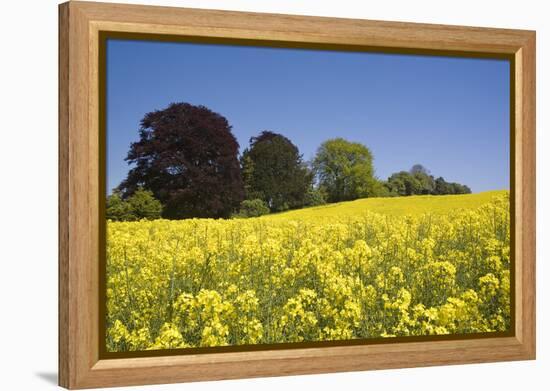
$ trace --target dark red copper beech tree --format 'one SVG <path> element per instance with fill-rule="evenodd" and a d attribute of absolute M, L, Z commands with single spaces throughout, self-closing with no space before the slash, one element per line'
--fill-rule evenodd
<path fill-rule="evenodd" d="M 196 217 L 228 217 L 237 209 L 244 196 L 244 191 L 239 164 L 238 155 L 239 145 L 226 118 L 203 106 L 196 106 L 186 103 L 172 103 L 165 109 L 147 113 L 141 121 L 140 140 L 131 144 L 126 160 L 135 165 L 129 172 L 126 179 L 120 184 L 119 189 L 124 197 L 128 197 L 140 188 L 151 190 L 156 198 L 163 203 L 163 217 L 173 219 Z"/>

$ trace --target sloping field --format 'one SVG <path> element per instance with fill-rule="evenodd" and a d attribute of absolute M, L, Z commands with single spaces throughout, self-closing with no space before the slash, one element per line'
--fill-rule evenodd
<path fill-rule="evenodd" d="M 356 200 L 285 212 L 262 217 L 262 219 L 287 219 L 291 220 L 312 219 L 339 218 L 354 217 L 367 211 L 387 215 L 397 216 L 431 214 L 444 214 L 455 211 L 476 208 L 491 201 L 495 197 L 501 196 L 507 193 L 506 189 L 473 194 L 457 195 L 433 196 L 432 195 L 388 198 L 369 198 Z"/>

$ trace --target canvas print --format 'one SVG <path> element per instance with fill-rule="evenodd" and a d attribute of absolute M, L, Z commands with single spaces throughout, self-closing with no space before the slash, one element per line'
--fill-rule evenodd
<path fill-rule="evenodd" d="M 509 60 L 459 57 L 117 39 L 107 39 L 105 62 L 106 120 L 105 269 L 105 344 L 107 352 L 142 352 L 155 350 L 357 341 L 393 340 L 410 337 L 459 336 L 502 333 L 511 330 L 511 275 L 512 271 L 510 201 L 510 65 Z"/>

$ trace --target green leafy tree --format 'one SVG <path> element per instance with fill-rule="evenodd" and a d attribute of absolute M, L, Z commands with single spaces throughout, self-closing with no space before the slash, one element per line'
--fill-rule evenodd
<path fill-rule="evenodd" d="M 445 181 L 443 177 L 437 177 L 439 178 L 435 179 L 435 183 L 434 194 L 437 195 L 452 194 L 453 190 L 452 185 Z"/>
<path fill-rule="evenodd" d="M 416 180 L 418 184 L 418 193 L 415 194 L 422 194 L 426 195 L 429 194 L 433 194 L 435 189 L 435 181 L 433 177 L 433 176 L 422 173 L 416 173 L 412 175 L 415 180 L 416 178 Z"/>
<path fill-rule="evenodd" d="M 386 183 L 386 187 L 392 195 L 406 196 L 411 195 L 429 195 L 464 194 L 472 193 L 468 186 L 457 183 L 447 183 L 443 177 L 434 178 L 430 171 L 420 164 L 416 164 L 408 171 L 402 171 L 392 174 L 388 179 Z"/>
<path fill-rule="evenodd" d="M 128 198 L 127 202 L 136 220 L 145 219 L 149 220 L 161 218 L 162 208 L 162 204 L 156 199 L 151 191 L 139 188 L 133 195 Z"/>
<path fill-rule="evenodd" d="M 370 186 L 371 190 L 371 194 L 370 197 L 390 197 L 395 195 L 390 192 L 390 191 L 387 186 L 386 182 L 373 178 L 373 180 Z"/>
<path fill-rule="evenodd" d="M 324 142 L 319 148 L 313 162 L 313 168 L 319 182 L 320 186 L 326 190 L 329 202 L 336 202 L 356 199 L 366 197 L 375 196 L 376 177 L 374 177 L 373 158 L 369 149 L 365 146 L 359 143 L 351 142 L 341 138 L 336 138 Z"/>
<path fill-rule="evenodd" d="M 434 176 L 430 175 L 430 171 L 421 164 L 416 164 L 410 169 L 409 173 L 415 178 L 418 183 L 418 189 L 416 194 L 433 194 L 435 189 L 435 183 Z"/>
<path fill-rule="evenodd" d="M 388 178 L 387 184 L 390 191 L 395 194 L 401 196 L 407 196 L 419 194 L 421 193 L 422 186 L 420 181 L 413 175 L 409 172 L 405 171 L 401 171 L 393 174 Z"/>
<path fill-rule="evenodd" d="M 308 190 L 305 196 L 304 206 L 317 206 L 326 204 L 326 194 L 323 190 L 322 188 L 318 188 L 313 186 L 311 186 Z"/>
<path fill-rule="evenodd" d="M 107 197 L 106 208 L 106 218 L 115 221 L 134 221 L 144 219 L 150 220 L 160 218 L 162 211 L 162 204 L 156 199 L 151 191 L 146 190 L 139 188 L 135 193 L 126 200 L 123 199 L 119 191 L 114 191 L 111 195 Z"/>
<path fill-rule="evenodd" d="M 258 136 L 250 139 L 250 146 L 242 153 L 241 162 L 246 199 L 253 199 L 257 198 L 263 200 L 273 212 L 300 207 L 304 206 L 306 193 L 312 182 L 312 175 L 303 161 L 298 149 L 290 140 L 282 135 L 268 131 L 264 131 Z"/>
<path fill-rule="evenodd" d="M 136 218 L 130 205 L 124 200 L 123 200 L 119 191 L 115 191 L 107 197 L 106 206 L 106 218 L 113 221 L 132 221 L 136 219 Z"/>
<path fill-rule="evenodd" d="M 246 200 L 242 201 L 239 213 L 235 216 L 240 217 L 257 217 L 268 214 L 270 213 L 270 209 L 264 201 L 260 199 L 254 199 L 250 200 Z"/>
<path fill-rule="evenodd" d="M 457 183 L 452 183 L 450 184 L 453 192 L 452 194 L 470 194 L 471 192 L 471 190 L 468 186 Z"/>

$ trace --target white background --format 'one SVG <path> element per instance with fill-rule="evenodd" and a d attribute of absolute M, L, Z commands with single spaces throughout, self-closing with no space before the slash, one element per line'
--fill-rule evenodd
<path fill-rule="evenodd" d="M 38 390 L 55 388 L 57 372 L 57 42 L 57 0 L 12 1 L 1 1 L 0 40 L 0 193 L 0 328 L 0 390 Z M 537 30 L 537 144 L 538 188 L 537 295 L 538 357 L 536 361 L 410 369 L 186 384 L 138 388 L 161 390 L 210 390 L 222 388 L 226 390 L 287 389 L 365 389 L 388 390 L 392 389 L 421 390 L 489 390 L 548 389 L 550 382 L 550 349 L 547 332 L 549 315 L 548 267 L 550 222 L 548 197 L 550 192 L 547 171 L 550 160 L 550 144 L 547 130 L 549 102 L 548 22 L 550 13 L 544 11 L 546 1 L 482 1 L 478 0 L 442 1 L 404 0 L 400 1 L 304 0 L 226 0 L 136 1 L 136 3 L 295 14 L 527 29 Z"/>

